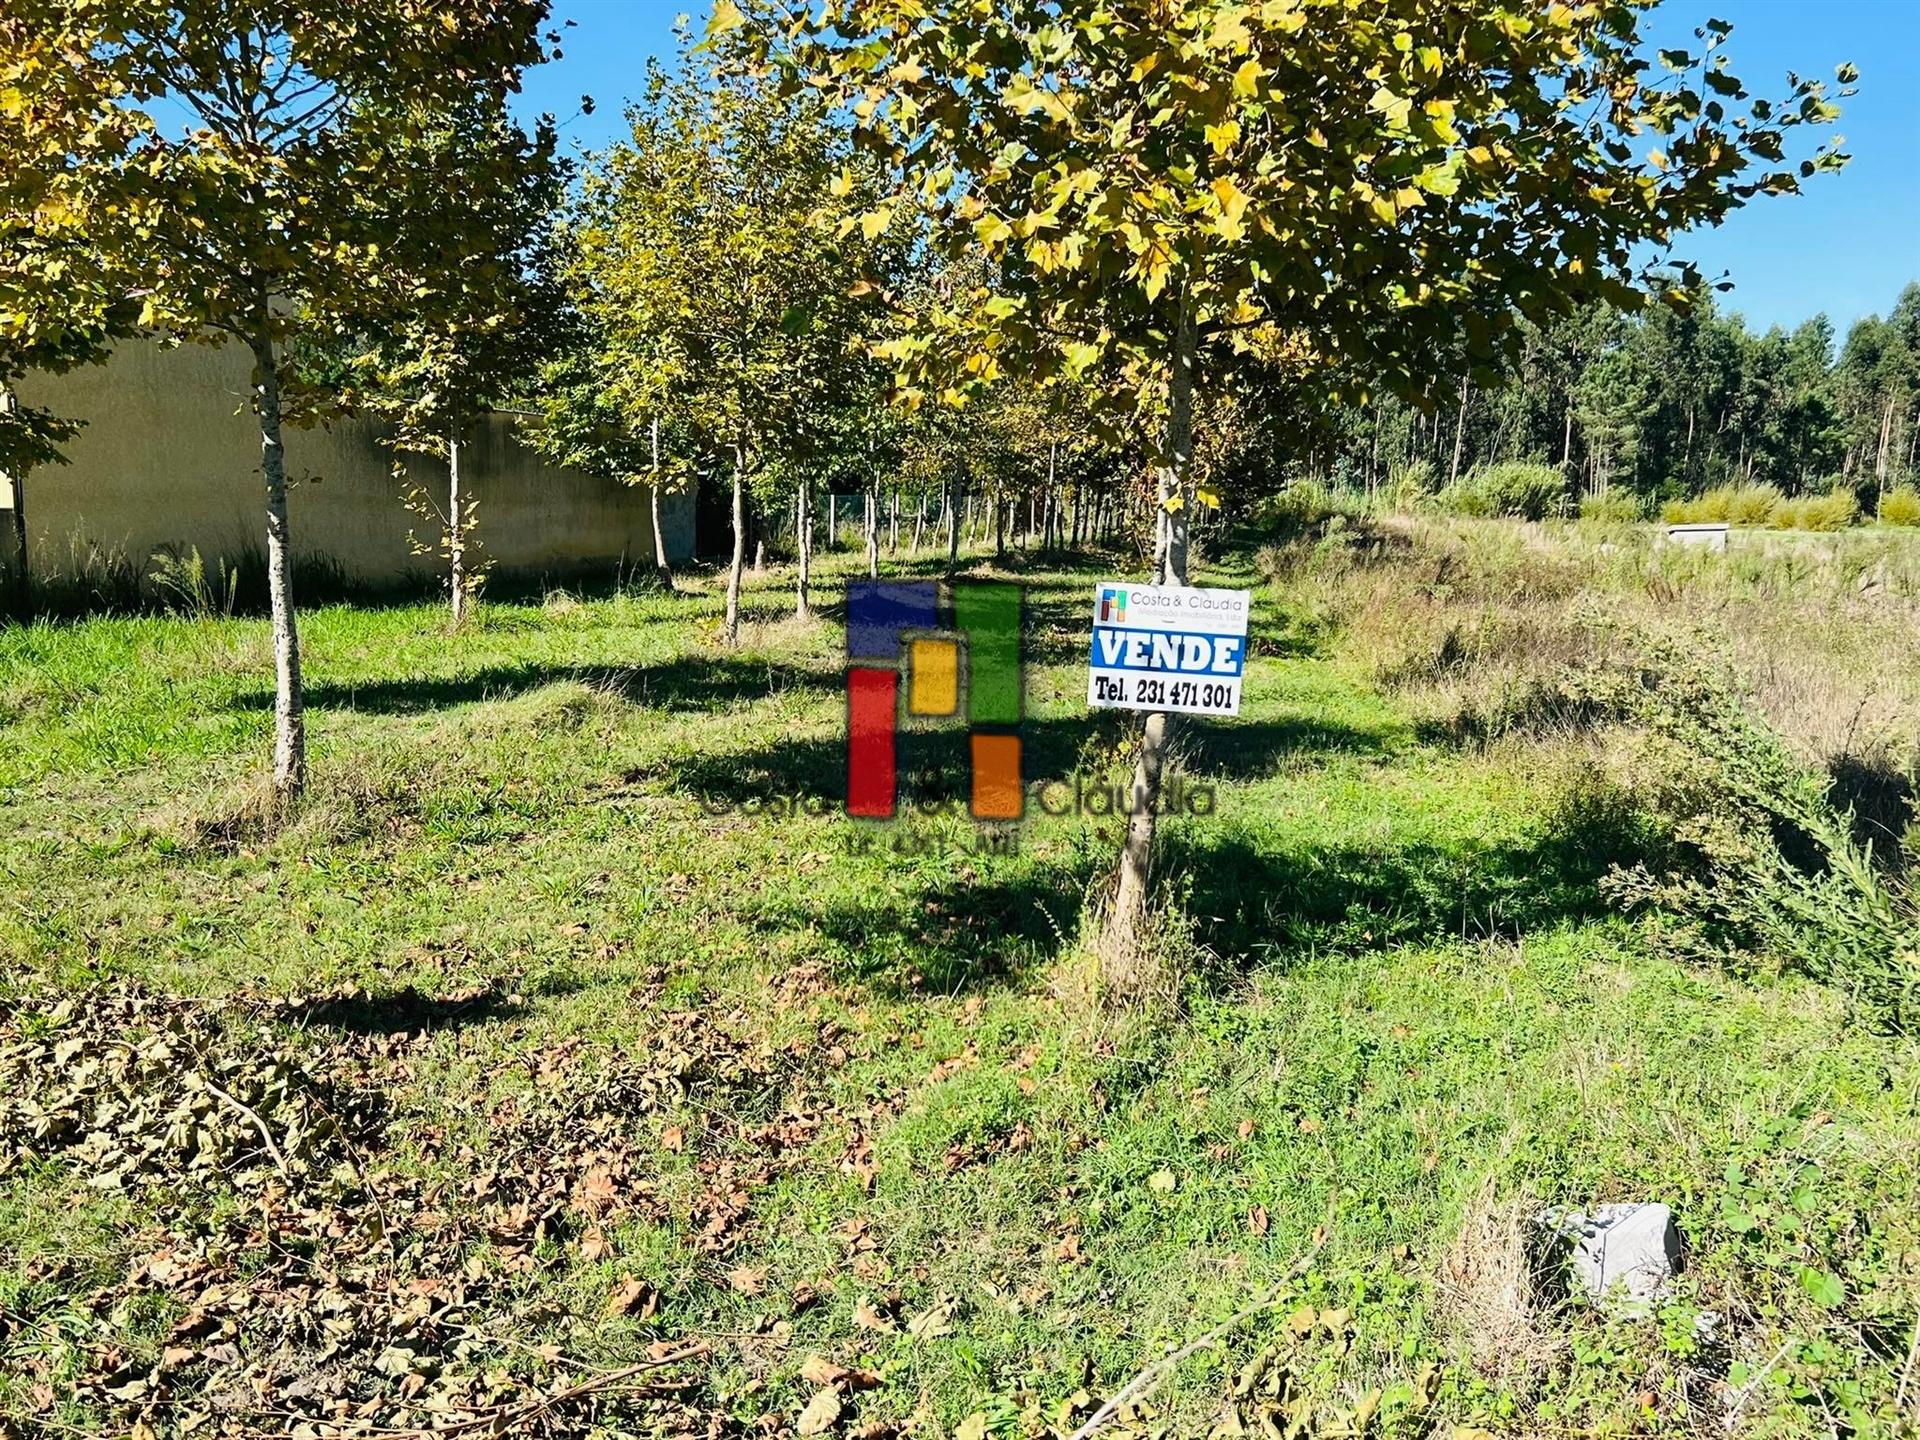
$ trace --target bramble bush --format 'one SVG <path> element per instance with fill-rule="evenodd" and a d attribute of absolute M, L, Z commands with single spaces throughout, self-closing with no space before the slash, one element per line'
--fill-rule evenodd
<path fill-rule="evenodd" d="M 1831 780 L 1797 760 L 1774 732 L 1753 714 L 1726 677 L 1677 651 L 1656 651 L 1641 671 L 1636 692 L 1642 724 L 1673 743 L 1694 769 L 1689 779 L 1667 786 L 1657 802 L 1673 825 L 1674 836 L 1695 864 L 1658 875 L 1644 866 L 1615 873 L 1607 887 L 1623 903 L 1656 907 L 1664 934 L 1681 953 L 1728 962 L 1756 953 L 1843 991 L 1900 1027 L 1910 1019 L 1920 995 L 1920 894 L 1905 856 L 1880 854 L 1854 837 L 1852 812 L 1834 806 Z"/>

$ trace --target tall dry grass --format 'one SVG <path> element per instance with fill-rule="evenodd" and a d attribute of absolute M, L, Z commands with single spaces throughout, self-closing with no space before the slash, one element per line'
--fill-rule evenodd
<path fill-rule="evenodd" d="M 1393 518 L 1365 532 L 1269 547 L 1259 561 L 1284 592 L 1319 608 L 1348 661 L 1403 699 L 1429 737 L 1468 745 L 1546 749 L 1611 786 L 1616 800 L 1664 824 L 1676 868 L 1622 875 L 1613 893 L 1645 913 L 1680 912 L 1681 923 L 1664 927 L 1682 948 L 1732 959 L 1747 952 L 1840 984 L 1891 1016 L 1913 1013 L 1920 998 L 1920 667 L 1911 660 L 1912 637 L 1920 631 L 1920 542 L 1897 534 L 1755 536 L 1723 554 L 1662 544 L 1640 528 Z"/>

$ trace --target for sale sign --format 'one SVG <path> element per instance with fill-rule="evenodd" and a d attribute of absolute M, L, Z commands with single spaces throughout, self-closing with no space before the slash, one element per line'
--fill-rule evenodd
<path fill-rule="evenodd" d="M 1226 715 L 1238 714 L 1245 659 L 1250 598 L 1249 591 L 1142 585 L 1104 581 L 1096 586 L 1088 697 L 1089 707 Z"/>

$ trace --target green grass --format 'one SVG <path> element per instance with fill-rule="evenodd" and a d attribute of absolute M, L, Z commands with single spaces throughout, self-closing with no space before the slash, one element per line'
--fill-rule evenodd
<path fill-rule="evenodd" d="M 383 1097 L 372 1169 L 463 1238 L 401 1226 L 398 1282 L 469 1274 L 479 1341 L 437 1360 L 448 1374 L 504 1367 L 535 1388 L 563 1373 L 528 1346 L 611 1368 L 660 1338 L 710 1337 L 697 1408 L 790 1423 L 814 1388 L 796 1377 L 809 1354 L 878 1371 L 841 1426 L 888 1418 L 939 1436 L 978 1412 L 997 1435 L 1037 1430 L 1278 1286 L 1283 1300 L 1178 1369 L 1153 1402 L 1176 1434 L 1203 1432 L 1242 1362 L 1276 1343 L 1311 1428 L 1333 1432 L 1379 1403 L 1372 1426 L 1414 1435 L 1456 1421 L 1533 1434 L 1718 1429 L 1727 1398 L 1752 1379 L 1740 1425 L 1764 1434 L 1888 1433 L 1914 1315 L 1920 1070 L 1911 1041 L 1877 1034 L 1821 987 L 1682 969 L 1601 904 L 1598 878 L 1652 841 L 1639 816 L 1592 801 L 1571 761 L 1548 746 L 1477 749 L 1432 741 L 1323 618 L 1265 585 L 1242 717 L 1188 728 L 1181 765 L 1216 806 L 1166 827 L 1166 927 L 1192 961 L 1183 1011 L 1123 1024 L 1083 1000 L 1082 917 L 1118 846 L 1114 817 L 1030 815 L 1014 853 L 983 853 L 965 813 L 905 818 L 865 850 L 838 809 L 845 713 L 835 619 L 794 623 L 781 576 L 753 585 L 744 647 L 716 647 L 717 582 L 687 592 L 488 605 L 454 634 L 434 607 L 326 608 L 303 615 L 316 789 L 291 826 L 270 832 L 249 817 L 271 725 L 263 622 L 115 618 L 0 632 L 0 965 L 15 996 L 129 983 L 174 996 L 338 996 L 326 1007 L 266 1011 L 263 1035 Z M 176 1318 L 161 1286 L 93 1302 L 166 1232 L 216 1236 L 249 1203 L 212 1187 L 101 1195 L 57 1158 L 0 1172 L 1 1413 L 47 1412 L 84 1429 L 140 1409 L 84 1385 L 88 1346 L 156 1356 Z M 1479 1269 L 1496 1268 L 1531 1208 L 1646 1197 L 1676 1205 L 1693 1254 L 1674 1304 L 1651 1326 L 1560 1306 L 1529 1317 L 1488 1311 L 1488 1281 L 1455 1245 L 1463 1230 L 1493 1236 Z M 1040 568 L 1009 562 L 1029 587 L 1028 774 L 1123 776 L 1125 722 L 1085 712 L 1082 628 L 1095 562 Z M 604 1213 L 563 1204 L 531 1240 L 490 1221 L 473 1175 L 515 1166 L 572 1195 L 597 1155 L 613 1157 L 621 1199 Z M 902 742 L 917 796 L 962 797 L 965 747 L 950 729 Z M 608 1295 L 630 1276 L 659 1292 L 656 1313 L 609 1314 Z M 572 1129 L 554 1106 L 613 1085 Z M 163 1433 L 181 1417 L 180 1399 L 145 1412 Z M 1204 579 L 1257 584 L 1233 563 Z M 280 1263 L 242 1242 L 235 1264 Z"/>

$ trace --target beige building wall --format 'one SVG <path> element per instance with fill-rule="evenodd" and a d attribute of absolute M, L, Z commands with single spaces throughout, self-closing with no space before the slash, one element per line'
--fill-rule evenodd
<path fill-rule="evenodd" d="M 155 550 L 197 548 L 206 559 L 265 549 L 259 433 L 247 404 L 252 359 L 240 346 L 163 348 L 147 341 L 119 346 L 107 363 L 61 376 L 30 376 L 18 386 L 22 399 L 88 423 L 67 449 L 70 465 L 43 467 L 25 478 L 24 503 L 34 570 L 40 576 L 67 571 L 92 548 L 126 559 L 144 573 Z M 476 427 L 463 451 L 463 480 L 476 498 L 480 553 L 501 572 L 575 574 L 622 562 L 647 568 L 653 557 L 648 491 L 546 462 L 521 441 L 516 417 L 495 414 Z M 311 429 L 287 429 L 283 436 L 295 559 L 328 561 L 358 583 L 385 584 L 438 570 L 436 558 L 411 553 L 409 531 L 429 535 L 430 523 L 407 509 L 379 423 L 354 418 Z M 693 508 L 688 496 L 662 498 L 670 558 L 683 558 L 693 550 Z M 445 505 L 446 467 L 441 461 L 407 455 L 409 477 Z"/>

